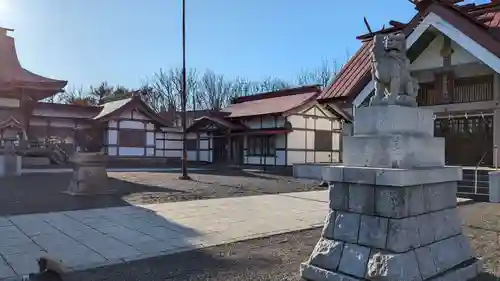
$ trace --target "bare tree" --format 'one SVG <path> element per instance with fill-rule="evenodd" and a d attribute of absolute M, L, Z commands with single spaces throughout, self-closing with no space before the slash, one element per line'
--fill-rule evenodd
<path fill-rule="evenodd" d="M 252 83 L 252 92 L 254 93 L 258 93 L 276 91 L 288 88 L 290 87 L 290 84 L 284 80 L 278 78 L 266 77 L 264 79 L 258 82 L 256 82 Z"/>
<path fill-rule="evenodd" d="M 254 86 L 253 88 L 254 83 L 246 79 L 239 77 L 238 77 L 231 82 L 231 98 L 234 98 L 242 96 L 247 96 L 255 93 L 254 90 Z"/>
<path fill-rule="evenodd" d="M 155 73 L 151 81 L 150 85 L 155 92 L 155 98 L 159 99 L 158 103 L 163 103 L 165 107 L 179 109 L 181 104 L 182 92 L 182 68 L 173 68 L 164 72 L 162 68 L 158 73 Z M 195 69 L 189 69 L 186 73 L 187 99 L 187 103 L 194 107 L 196 101 L 195 96 L 198 91 L 198 76 Z"/>
<path fill-rule="evenodd" d="M 93 97 L 89 95 L 89 93 L 84 90 L 83 91 L 83 87 L 77 88 L 72 87 L 74 88 L 68 89 L 66 89 L 65 92 L 61 93 L 60 97 L 59 98 L 62 103 L 70 104 L 91 105 L 97 105 L 96 101 Z"/>
<path fill-rule="evenodd" d="M 144 80 L 142 84 L 136 92 L 140 95 L 142 100 L 151 107 L 151 108 L 157 112 L 165 111 L 167 110 L 166 105 L 163 99 L 161 92 L 157 91 L 152 83 Z"/>
<path fill-rule="evenodd" d="M 331 64 L 325 59 L 320 66 L 314 69 L 310 70 L 302 70 L 297 77 L 297 83 L 300 85 L 309 85 L 316 84 L 320 85 L 324 87 L 328 86 L 332 79 L 337 75 L 338 71 L 338 66 L 335 60 Z"/>
<path fill-rule="evenodd" d="M 96 87 L 90 86 L 90 90 L 89 95 L 94 101 L 95 104 L 101 104 L 105 102 L 106 98 L 109 98 L 113 94 L 115 89 L 111 86 L 105 81 L 104 81 Z"/>
<path fill-rule="evenodd" d="M 196 100 L 203 109 L 207 109 L 216 111 L 220 110 L 228 104 L 232 95 L 232 85 L 231 81 L 225 79 L 223 75 L 219 75 L 208 69 L 203 75 L 200 80 L 199 85 L 199 90 L 196 96 Z"/>
<path fill-rule="evenodd" d="M 162 107 L 164 109 L 178 109 L 180 102 L 180 98 L 173 70 L 165 72 L 161 68 L 160 71 L 154 74 L 151 82 L 151 86 L 153 90 L 152 95 L 149 99 L 150 101 L 154 99 L 155 103 L 159 104 L 158 107 Z"/>

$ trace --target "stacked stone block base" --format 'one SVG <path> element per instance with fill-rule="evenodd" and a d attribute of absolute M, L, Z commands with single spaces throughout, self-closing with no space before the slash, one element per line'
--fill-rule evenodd
<path fill-rule="evenodd" d="M 107 157 L 99 153 L 79 153 L 74 155 L 71 160 L 74 166 L 73 171 L 73 176 L 69 184 L 67 193 L 71 195 L 96 195 L 109 194 L 115 191 L 109 186 L 107 170 L 106 171 Z"/>
<path fill-rule="evenodd" d="M 301 276 L 307 280 L 386 280 L 390 281 L 413 280 L 468 280 L 476 276 L 481 268 L 481 262 L 476 259 L 467 239 L 463 235 L 456 207 L 456 195 L 457 181 L 461 179 L 461 169 L 453 167 L 412 169 L 369 168 L 337 166 L 324 168 L 323 179 L 330 181 L 330 212 L 327 216 L 321 238 L 307 262 L 301 266 Z"/>

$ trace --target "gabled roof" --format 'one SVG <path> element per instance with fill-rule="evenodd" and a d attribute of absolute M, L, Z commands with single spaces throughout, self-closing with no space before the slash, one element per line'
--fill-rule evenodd
<path fill-rule="evenodd" d="M 61 91 L 66 85 L 68 81 L 57 80 L 48 78 L 38 75 L 23 68 L 20 63 L 17 54 L 14 39 L 7 35 L 7 31 L 14 31 L 10 29 L 0 28 L 0 91 L 12 92 L 17 89 L 25 89 L 32 90 L 29 95 L 38 100 L 51 96 Z"/>
<path fill-rule="evenodd" d="M 313 86 L 307 86 L 265 93 L 242 97 L 238 98 L 229 106 L 221 110 L 223 112 L 228 114 L 227 117 L 234 118 L 256 116 L 274 114 L 281 114 L 294 109 L 306 103 L 314 101 L 321 90 L 320 86 L 315 85 Z"/>
<path fill-rule="evenodd" d="M 155 112 L 137 95 L 133 95 L 132 97 L 120 100 L 109 102 L 102 105 L 102 109 L 97 116 L 92 119 L 99 121 L 106 121 L 114 119 L 119 119 L 119 115 L 126 110 L 137 109 L 146 116 L 156 123 L 162 126 L 169 126 L 171 123 L 166 120 L 162 118 Z"/>
<path fill-rule="evenodd" d="M 221 128 L 229 129 L 233 131 L 245 130 L 249 128 L 246 126 L 236 121 L 231 121 L 218 116 L 203 116 L 203 117 L 196 119 L 191 126 L 187 128 L 188 133 L 189 132 L 198 129 L 205 125 L 210 124 L 214 124 L 219 128 L 223 127 Z"/>
<path fill-rule="evenodd" d="M 347 63 L 342 68 L 329 87 L 325 88 L 323 92 L 318 96 L 318 100 L 337 99 L 347 98 L 354 92 L 358 91 L 361 83 L 363 80 L 367 80 L 365 77 L 371 72 L 371 49 L 373 45 L 371 38 L 370 40 L 363 42 L 361 47 Z"/>
<path fill-rule="evenodd" d="M 409 36 L 425 16 L 430 13 L 434 13 L 441 17 L 462 32 L 495 55 L 500 57 L 500 2 L 480 5 L 469 4 L 465 5 L 455 5 L 461 1 L 447 0 L 421 0 L 415 5 L 418 12 L 408 24 L 397 23 L 397 26 L 384 30 L 377 31 L 373 33 L 387 33 L 400 31 Z M 327 88 L 318 96 L 318 100 L 322 102 L 341 99 L 352 100 L 363 88 L 367 83 L 371 81 L 371 60 L 372 34 L 365 34 L 357 37 L 358 39 L 363 40 L 361 48 L 356 53 L 341 70 L 331 85 Z"/>

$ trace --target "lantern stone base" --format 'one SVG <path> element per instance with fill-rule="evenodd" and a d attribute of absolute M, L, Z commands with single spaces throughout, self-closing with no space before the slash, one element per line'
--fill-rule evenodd
<path fill-rule="evenodd" d="M 73 176 L 70 182 L 69 187 L 66 193 L 72 195 L 96 195 L 109 194 L 115 192 L 109 185 L 107 172 L 106 168 L 107 164 L 107 156 L 100 153 L 77 153 L 69 160 L 74 164 L 73 172 Z"/>
<path fill-rule="evenodd" d="M 18 155 L 14 154 L 7 154 L 1 155 L 0 153 L 0 178 L 5 177 L 20 176 L 22 171 L 22 157 Z"/>

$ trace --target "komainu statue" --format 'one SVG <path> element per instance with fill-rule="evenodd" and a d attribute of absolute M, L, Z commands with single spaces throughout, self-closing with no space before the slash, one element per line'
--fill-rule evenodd
<path fill-rule="evenodd" d="M 372 77 L 375 83 L 375 92 L 370 101 L 370 105 L 392 105 L 417 106 L 416 98 L 418 93 L 418 83 L 415 79 L 411 77 L 409 69 L 410 62 L 406 55 L 406 39 L 404 34 L 378 34 L 374 36 L 374 45 L 372 49 Z"/>

